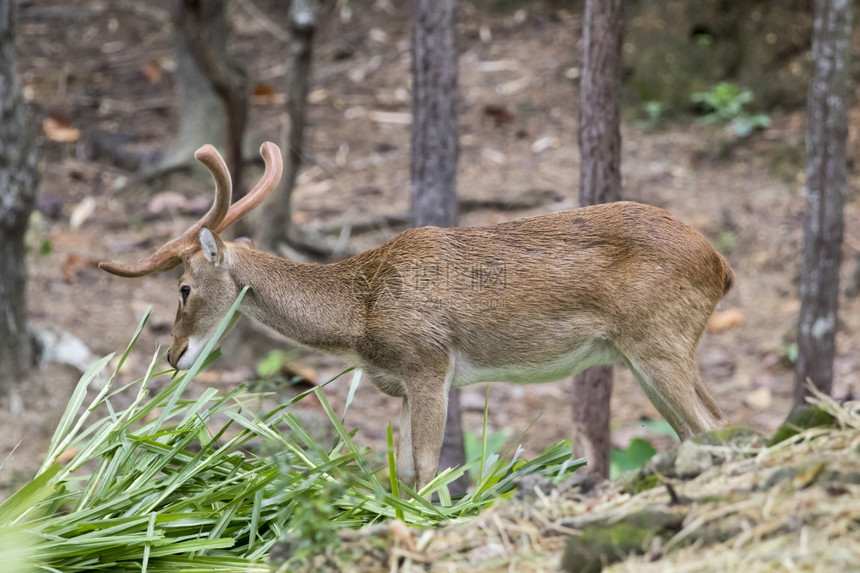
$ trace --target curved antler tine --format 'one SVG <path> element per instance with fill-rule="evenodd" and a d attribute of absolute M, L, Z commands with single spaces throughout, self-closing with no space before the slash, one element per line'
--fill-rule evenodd
<path fill-rule="evenodd" d="M 280 149 L 273 142 L 264 142 L 261 147 L 260 151 L 265 163 L 265 171 L 263 176 L 254 188 L 245 196 L 230 207 L 226 215 L 215 228 L 216 233 L 222 232 L 229 227 L 262 202 L 265 198 L 277 185 L 281 178 L 283 170 L 283 161 Z"/>
<path fill-rule="evenodd" d="M 182 256 L 163 252 L 163 248 L 157 252 L 133 265 L 120 265 L 105 261 L 98 263 L 99 268 L 117 276 L 128 278 L 134 278 L 152 274 L 156 272 L 172 270 L 182 262 Z M 170 243 L 164 246 L 167 247 Z"/>
<path fill-rule="evenodd" d="M 211 208 L 198 223 L 194 225 L 195 232 L 204 226 L 215 229 L 228 213 L 232 198 L 232 183 L 229 171 L 224 160 L 213 145 L 207 144 L 195 151 L 195 158 L 207 168 L 212 174 L 216 184 L 216 197 Z"/>
<path fill-rule="evenodd" d="M 133 265 L 121 265 L 108 262 L 100 262 L 98 267 L 112 274 L 124 277 L 139 277 L 157 272 L 170 270 L 181 264 L 183 256 L 197 248 L 197 235 L 204 226 L 211 228 L 218 226 L 229 212 L 232 192 L 232 184 L 229 171 L 222 157 L 213 146 L 207 144 L 196 150 L 195 156 L 212 174 L 216 184 L 216 196 L 211 208 L 204 216 L 181 235 L 165 244 L 153 254 Z"/>

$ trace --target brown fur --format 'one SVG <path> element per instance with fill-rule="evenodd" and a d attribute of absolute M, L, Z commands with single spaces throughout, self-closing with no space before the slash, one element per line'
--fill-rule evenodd
<path fill-rule="evenodd" d="M 205 342 L 244 286 L 252 287 L 239 310 L 300 343 L 353 359 L 383 392 L 404 398 L 398 465 L 400 476 L 426 485 L 436 470 L 445 422 L 448 386 L 492 379 L 529 382 L 563 378 L 592 365 L 623 361 L 630 367 L 654 404 L 683 439 L 723 424 L 724 416 L 700 380 L 695 360 L 697 344 L 717 303 L 733 284 L 734 275 L 726 259 L 716 252 L 701 234 L 658 207 L 619 201 L 485 227 L 444 229 L 429 227 L 407 230 L 376 248 L 346 260 L 326 265 L 297 263 L 256 250 L 245 244 L 223 242 L 212 234 L 213 249 L 201 249 L 187 256 L 180 286 L 191 287 L 187 302 L 180 302 L 169 355 L 170 364 L 178 365 L 194 335 Z"/>

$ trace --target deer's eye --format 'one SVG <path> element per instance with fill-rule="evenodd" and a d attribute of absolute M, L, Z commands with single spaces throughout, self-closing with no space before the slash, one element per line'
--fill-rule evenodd
<path fill-rule="evenodd" d="M 184 285 L 180 287 L 180 291 L 181 299 L 183 304 L 187 303 L 187 300 L 189 295 L 191 291 L 191 287 L 187 285 Z"/>

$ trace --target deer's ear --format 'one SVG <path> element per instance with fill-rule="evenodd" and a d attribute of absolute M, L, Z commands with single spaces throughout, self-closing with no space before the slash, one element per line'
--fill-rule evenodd
<path fill-rule="evenodd" d="M 222 240 L 207 227 L 203 227 L 199 233 L 200 246 L 207 261 L 217 267 L 223 265 L 226 259 L 225 246 Z"/>

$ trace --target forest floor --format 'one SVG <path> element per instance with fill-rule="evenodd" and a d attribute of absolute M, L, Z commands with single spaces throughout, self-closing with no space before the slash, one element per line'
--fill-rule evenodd
<path fill-rule="evenodd" d="M 176 297 L 176 272 L 131 280 L 112 277 L 95 266 L 103 259 L 133 262 L 191 225 L 213 196 L 209 180 L 180 173 L 151 185 L 117 189 L 134 174 L 90 158 L 91 141 L 98 132 L 133 134 L 140 149 L 167 148 L 178 129 L 170 15 L 163 2 L 80 0 L 21 3 L 17 38 L 21 79 L 37 123 L 43 130 L 39 214 L 32 227 L 28 305 L 33 324 L 64 330 L 84 340 L 96 356 L 123 350 L 148 306 L 153 315 L 122 374 L 131 380 L 141 376 L 155 349 L 167 345 Z M 804 117 L 797 112 L 772 116 L 772 126 L 725 151 L 726 134 L 690 121 L 647 131 L 631 118 L 622 127 L 624 198 L 662 206 L 701 230 L 727 255 L 737 274 L 736 284 L 717 311 L 732 310 L 735 320 L 704 335 L 698 355 L 703 378 L 732 423 L 771 434 L 790 410 L 793 379 L 784 359 L 799 306 L 797 289 L 804 204 L 803 159 Z M 576 206 L 579 155 L 576 134 L 581 16 L 540 6 L 514 12 L 482 12 L 465 3 L 459 25 L 461 153 L 457 188 L 468 207 L 461 216 L 461 225 L 489 224 Z M 308 160 L 294 194 L 295 224 L 335 229 L 409 209 L 409 13 L 389 2 L 351 2 L 351 21 L 343 9 L 324 27 L 317 46 L 306 146 Z M 44 364 L 0 400 L 0 460 L 17 447 L 0 479 L 0 492 L 33 472 L 80 373 L 67 365 Z M 248 2 L 231 3 L 232 49 L 260 87 L 251 114 L 249 137 L 255 149 L 264 140 L 281 141 L 287 122 L 282 99 L 286 42 L 270 25 L 286 29 L 286 10 L 273 1 L 256 3 L 271 20 L 251 15 Z M 507 432 L 531 453 L 571 435 L 570 382 L 528 386 L 491 384 L 488 429 Z M 613 393 L 613 441 L 622 448 L 635 436 L 644 435 L 664 448 L 670 445 L 641 422 L 660 418 L 628 371 L 618 366 Z M 228 387 L 252 378 L 257 364 L 270 350 L 289 346 L 251 326 L 240 343 L 231 342 L 225 355 L 198 383 Z M 833 395 L 839 398 L 860 396 L 860 300 L 842 297 Z M 399 403 L 366 384 L 360 388 L 345 423 L 359 429 L 358 439 L 383 453 L 386 424 L 398 421 Z M 295 360 L 321 382 L 342 369 L 338 360 L 300 349 Z M 484 402 L 484 385 L 463 391 L 465 430 L 480 433 Z M 383 241 L 394 232 L 378 225 L 370 232 L 352 236 L 346 246 L 357 251 Z M 849 236 L 860 219 L 857 197 L 850 195 L 845 208 Z M 348 383 L 342 380 L 325 388 L 336 408 L 345 402 Z M 843 279 L 850 275 L 853 251 L 846 249 Z M 857 130 L 850 128 L 850 152 L 858 146 Z"/>

